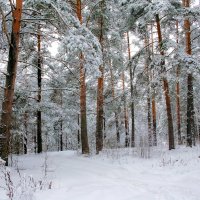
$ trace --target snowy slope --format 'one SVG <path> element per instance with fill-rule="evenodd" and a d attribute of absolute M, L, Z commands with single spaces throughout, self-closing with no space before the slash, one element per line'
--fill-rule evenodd
<path fill-rule="evenodd" d="M 48 184 L 52 180 L 52 189 L 45 188 L 41 190 L 38 189 L 30 194 L 19 198 L 19 194 L 13 199 L 27 200 L 31 199 L 40 200 L 125 200 L 134 200 L 132 199 L 142 200 L 200 200 L 200 154 L 198 148 L 193 149 L 185 148 L 181 149 L 172 151 L 162 151 L 154 150 L 150 159 L 145 159 L 139 158 L 132 154 L 132 150 L 118 150 L 117 152 L 107 151 L 98 156 L 88 157 L 83 157 L 75 152 L 58 152 L 40 155 L 33 155 L 21 156 L 14 159 L 18 161 L 16 165 L 21 174 L 32 174 L 35 180 L 38 180 L 45 176 L 45 162 L 47 162 L 46 177 Z M 19 178 L 13 166 L 12 173 L 14 177 L 16 186 Z M 4 191 L 0 189 L 0 200 L 6 199 Z"/>

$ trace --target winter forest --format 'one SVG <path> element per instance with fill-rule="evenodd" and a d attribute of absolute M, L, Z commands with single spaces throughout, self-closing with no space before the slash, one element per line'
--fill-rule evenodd
<path fill-rule="evenodd" d="M 0 0 L 0 189 L 0 200 L 100 200 L 128 200 L 132 199 L 143 200 L 199 200 L 200 166 L 200 15 L 200 1 L 196 0 Z"/>

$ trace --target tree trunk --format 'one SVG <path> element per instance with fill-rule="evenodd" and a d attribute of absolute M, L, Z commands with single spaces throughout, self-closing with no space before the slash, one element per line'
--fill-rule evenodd
<path fill-rule="evenodd" d="M 80 109 L 81 127 L 81 136 L 82 150 L 82 154 L 89 154 L 88 134 L 87 131 L 87 123 L 86 98 L 86 90 L 85 75 L 85 71 L 83 63 L 84 57 L 82 53 L 80 55 Z M 81 24 L 82 24 L 82 7 L 81 0 L 77 0 L 76 11 L 77 12 L 77 16 Z"/>
<path fill-rule="evenodd" d="M 4 92 L 4 100 L 2 104 L 1 124 L 0 129 L 0 135 L 2 135 L 3 136 L 2 147 L 0 150 L 0 157 L 6 161 L 6 165 L 8 165 L 8 161 L 10 142 L 10 134 L 12 115 L 12 107 L 14 94 L 15 82 L 16 78 L 17 68 L 19 49 L 20 32 L 21 26 L 22 4 L 23 0 L 16 0 L 16 4 L 14 8 L 13 6 L 12 16 L 13 20 L 12 23 L 11 42 L 10 40 L 9 52 L 7 70 L 6 80 Z"/>
<path fill-rule="evenodd" d="M 148 27 L 146 27 L 145 41 L 144 42 L 146 51 L 145 66 L 145 71 L 147 79 L 147 113 L 148 129 L 148 138 L 149 146 L 152 146 L 152 139 L 153 139 L 152 135 L 152 131 L 151 116 L 151 106 L 150 89 L 150 72 L 149 68 L 150 60 L 150 53 L 149 42 Z"/>
<path fill-rule="evenodd" d="M 176 103 L 177 119 L 177 123 L 178 139 L 178 144 L 180 145 L 182 144 L 181 131 L 181 121 L 180 106 L 180 84 L 178 78 L 179 80 L 180 68 L 178 65 L 177 69 L 177 73 L 176 71 L 177 76 L 176 91 Z"/>
<path fill-rule="evenodd" d="M 103 148 L 103 117 L 104 119 L 103 113 L 104 115 L 103 106 L 104 98 L 103 94 L 104 82 L 104 67 L 102 64 L 99 68 L 99 70 L 101 73 L 101 77 L 98 78 L 97 95 L 97 112 L 96 129 L 96 153 L 98 154 Z M 102 51 L 103 53 L 103 24 L 104 26 L 103 12 L 105 5 L 105 4 L 104 0 L 101 3 L 100 1 L 101 11 L 101 15 L 99 23 L 100 30 L 99 41 L 101 45 Z"/>
<path fill-rule="evenodd" d="M 132 121 L 131 126 L 131 147 L 135 147 L 135 118 L 134 103 L 134 94 L 133 79 L 133 73 L 131 65 L 129 69 L 130 79 L 130 84 L 131 88 L 130 86 L 131 102 L 131 123 Z M 129 34 L 127 31 L 127 38 L 128 52 L 128 56 L 129 62 L 131 58 L 130 43 Z"/>
<path fill-rule="evenodd" d="M 188 146 L 192 147 L 192 141 L 194 137 L 194 111 L 193 94 L 193 77 L 191 73 L 188 74 L 187 83 L 188 87 L 187 98 L 187 146 Z"/>
<path fill-rule="evenodd" d="M 169 146 L 169 150 L 173 149 L 175 148 L 174 141 L 173 124 L 172 114 L 171 109 L 171 102 L 170 98 L 169 89 L 168 81 L 166 77 L 166 73 L 165 62 L 164 56 L 165 54 L 163 49 L 162 48 L 162 43 L 163 43 L 161 30 L 160 23 L 159 15 L 157 14 L 156 13 L 156 17 L 157 31 L 159 44 L 160 54 L 162 56 L 161 67 L 161 72 L 163 73 L 162 78 L 164 92 L 166 104 L 167 115 L 168 127 L 168 134 Z"/>
<path fill-rule="evenodd" d="M 60 128 L 60 151 L 63 151 L 63 118 L 61 114 Z M 60 94 L 60 98 L 61 102 L 60 100 L 61 108 L 62 110 L 63 106 L 63 94 L 61 89 Z"/>
<path fill-rule="evenodd" d="M 178 144 L 180 145 L 182 144 L 181 131 L 181 121 L 180 106 L 180 85 L 179 81 L 180 71 L 180 66 L 177 66 L 176 73 L 177 82 L 176 83 L 176 104 L 177 120 L 177 124 L 178 140 Z M 178 46 L 179 42 L 179 36 L 178 23 L 178 19 L 176 22 L 176 23 L 177 40 L 176 41 Z"/>
<path fill-rule="evenodd" d="M 123 93 L 124 109 L 124 118 L 125 134 L 125 147 L 129 147 L 130 143 L 130 141 L 128 129 L 128 123 L 127 108 L 126 102 L 125 87 L 125 76 L 123 71 L 122 74 L 122 89 Z"/>
<path fill-rule="evenodd" d="M 80 146 L 80 129 L 78 128 L 77 137 L 77 138 L 78 150 Z M 77 117 L 78 121 L 76 122 L 78 122 L 78 126 L 79 127 L 80 123 L 80 115 L 78 113 L 78 119 Z"/>
<path fill-rule="evenodd" d="M 110 66 L 109 64 L 110 67 L 110 69 L 111 83 L 112 92 L 113 104 L 115 99 L 115 94 L 114 79 L 112 69 L 112 65 L 110 61 Z M 116 130 L 117 143 L 119 146 L 120 142 L 120 138 L 119 129 L 119 124 L 117 112 L 116 111 L 114 112 L 115 116 L 115 120 Z"/>
<path fill-rule="evenodd" d="M 60 151 L 63 151 L 63 121 L 61 118 L 60 126 L 61 130 L 60 137 Z"/>
<path fill-rule="evenodd" d="M 151 87 L 153 91 L 152 94 L 151 104 L 152 108 L 152 115 L 153 131 L 153 146 L 157 146 L 157 133 L 156 129 L 157 127 L 156 112 L 156 107 L 155 94 L 155 90 L 154 86 L 152 87 Z M 152 58 L 154 54 L 154 52 L 153 54 L 154 50 L 154 45 L 153 30 L 153 25 L 151 25 L 151 32 L 152 48 Z M 154 74 L 153 72 L 149 72 L 151 73 L 150 75 L 151 79 L 154 78 Z"/>
<path fill-rule="evenodd" d="M 152 96 L 152 114 L 153 128 L 153 146 L 157 146 L 157 136 L 156 129 L 157 125 L 156 116 L 156 106 L 155 95 L 155 91 L 154 94 Z"/>
<path fill-rule="evenodd" d="M 102 74 L 100 78 L 98 78 L 98 82 L 97 95 L 97 119 L 96 124 L 97 122 L 96 127 L 96 153 L 98 154 L 103 148 L 103 112 L 104 114 L 103 109 L 103 80 L 104 82 L 103 73 L 103 69 L 101 68 L 103 68 L 101 65 L 100 70 Z"/>
<path fill-rule="evenodd" d="M 38 52 L 37 69 L 38 67 L 38 96 L 37 100 L 40 105 L 41 102 L 41 95 L 42 79 L 42 69 L 41 52 L 41 39 L 40 26 L 38 26 L 37 44 Z M 40 108 L 37 112 L 37 153 L 41 153 L 42 151 L 42 120 L 41 111 Z"/>
<path fill-rule="evenodd" d="M 195 136 L 194 123 L 194 105 L 193 88 L 193 77 L 191 72 L 188 73 L 187 84 L 188 89 L 187 96 L 187 146 L 193 147 L 192 146 L 192 141 Z M 192 55 L 191 42 L 190 22 L 188 18 L 187 17 L 184 21 L 185 36 L 185 40 L 186 46 L 185 51 L 188 55 Z M 190 6 L 190 0 L 183 0 L 183 3 L 184 7 L 189 8 Z"/>
<path fill-rule="evenodd" d="M 24 116 L 24 126 L 23 141 L 23 148 L 24 154 L 27 154 L 27 144 L 28 130 L 28 113 L 29 112 L 25 111 Z"/>

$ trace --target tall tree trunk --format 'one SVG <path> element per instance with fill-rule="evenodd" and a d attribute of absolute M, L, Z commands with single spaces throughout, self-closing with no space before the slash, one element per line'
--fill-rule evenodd
<path fill-rule="evenodd" d="M 152 139 L 153 139 L 152 135 L 152 131 L 151 116 L 151 106 L 150 89 L 150 72 L 149 68 L 150 60 L 151 59 L 150 56 L 149 39 L 148 27 L 146 27 L 145 41 L 144 42 L 146 51 L 145 66 L 145 71 L 147 79 L 147 113 L 148 129 L 148 138 L 149 146 L 152 146 Z"/>
<path fill-rule="evenodd" d="M 176 86 L 176 104 L 177 120 L 177 126 L 178 140 L 178 144 L 180 145 L 182 144 L 181 133 L 181 121 L 180 106 L 180 85 L 179 81 L 180 71 L 180 67 L 178 64 L 176 71 L 176 79 L 177 77 Z M 176 30 L 177 34 L 177 38 L 176 40 L 178 46 L 179 43 L 179 36 L 178 23 L 178 19 L 176 22 Z"/>
<path fill-rule="evenodd" d="M 120 142 L 120 138 L 119 127 L 118 115 L 116 111 L 116 109 L 114 113 L 115 115 L 115 121 L 116 131 L 117 143 L 119 146 Z M 112 68 L 112 65 L 110 61 L 110 66 L 109 64 L 110 68 L 111 83 L 112 92 L 113 104 L 115 100 L 115 93 L 114 80 Z"/>
<path fill-rule="evenodd" d="M 153 91 L 152 92 L 152 98 L 151 103 L 152 111 L 152 115 L 153 131 L 153 146 L 157 146 L 157 134 L 156 130 L 157 126 L 156 113 L 156 107 L 155 94 L 155 90 L 154 86 L 152 87 L 151 87 Z M 153 25 L 151 25 L 151 34 L 152 50 L 152 58 L 154 55 L 154 44 L 153 29 Z M 154 78 L 154 73 L 150 71 L 151 74 L 150 75 L 151 79 Z"/>
<path fill-rule="evenodd" d="M 125 79 L 124 70 L 122 73 L 122 89 L 123 93 L 124 109 L 124 119 L 125 135 L 125 147 L 129 147 L 130 141 L 128 129 L 128 121 L 127 108 L 126 101 L 125 86 Z"/>
<path fill-rule="evenodd" d="M 194 128 L 194 107 L 193 90 L 193 77 L 191 72 L 188 73 L 187 82 L 188 91 L 187 94 L 187 146 L 193 147 L 192 146 L 192 140 L 194 136 L 195 133 Z M 192 55 L 191 42 L 191 41 L 190 22 L 188 18 L 185 18 L 184 22 L 185 36 L 185 42 L 186 46 L 185 51 L 188 55 Z M 190 0 L 183 0 L 183 3 L 184 7 L 189 8 L 190 6 Z"/>
<path fill-rule="evenodd" d="M 11 138 L 10 134 L 12 115 L 12 107 L 14 94 L 15 82 L 16 78 L 17 68 L 19 49 L 20 31 L 21 27 L 22 5 L 23 1 L 21 0 L 16 0 L 16 5 L 12 7 L 12 17 L 13 21 L 12 22 L 12 26 L 11 39 L 9 47 L 9 52 L 7 70 L 6 80 L 4 92 L 4 100 L 2 104 L 1 124 L 0 129 L 0 135 L 2 135 L 2 142 L 3 144 L 1 149 L 0 150 L 0 157 L 6 161 L 6 165 L 8 165 L 8 161 L 10 142 L 10 138 Z"/>
<path fill-rule="evenodd" d="M 42 68 L 41 51 L 41 39 L 40 26 L 39 24 L 38 29 L 37 41 L 38 55 L 37 65 L 38 71 L 38 95 L 37 100 L 40 105 L 41 102 L 41 95 L 42 79 Z M 41 110 L 40 108 L 37 112 L 37 153 L 41 153 L 42 151 L 42 121 Z"/>
<path fill-rule="evenodd" d="M 131 123 L 132 121 L 131 126 L 131 147 L 135 147 L 135 118 L 134 103 L 134 94 L 133 79 L 133 71 L 131 65 L 129 69 L 130 79 L 130 84 L 131 88 L 130 86 L 131 102 Z M 128 58 L 130 62 L 131 57 L 130 42 L 129 34 L 127 31 L 127 37 L 128 53 Z"/>
<path fill-rule="evenodd" d="M 83 63 L 84 57 L 82 53 L 80 55 L 80 109 L 81 127 L 81 138 L 82 150 L 82 154 L 89 154 L 88 133 L 87 132 L 87 119 L 86 102 L 86 94 L 85 69 Z M 82 24 L 82 7 L 81 0 L 77 0 L 76 10 L 77 14 L 77 16 L 81 24 Z"/>
<path fill-rule="evenodd" d="M 103 123 L 104 113 L 103 109 L 104 99 L 103 93 L 104 83 L 104 67 L 102 64 L 99 68 L 101 75 L 98 79 L 97 94 L 97 112 L 96 129 L 96 153 L 98 154 L 103 148 Z M 103 16 L 103 11 L 105 4 L 104 0 L 100 3 L 101 8 L 101 12 L 102 12 L 99 23 L 100 29 L 99 41 L 101 45 L 102 49 L 102 53 L 103 51 L 103 25 L 104 21 Z"/>
<path fill-rule="evenodd" d="M 148 116 L 147 114 L 148 124 L 148 138 L 149 146 L 152 146 L 152 129 L 151 124 L 152 126 L 151 121 L 151 105 L 150 92 L 148 88 L 147 95 L 148 95 L 147 100 L 147 112 Z"/>
<path fill-rule="evenodd" d="M 181 121 L 180 106 L 180 84 L 178 79 L 179 79 L 180 72 L 180 68 L 178 65 L 176 73 L 177 77 L 176 90 L 176 103 L 177 119 L 177 123 L 178 139 L 178 144 L 180 145 L 182 144 L 181 131 Z"/>
<path fill-rule="evenodd" d="M 103 148 L 103 112 L 104 114 L 103 109 L 103 84 L 104 80 L 103 76 L 103 70 L 101 65 L 100 70 L 102 74 L 100 78 L 98 78 L 98 82 L 97 95 L 97 119 L 96 124 L 97 122 L 96 127 L 96 153 L 98 154 Z"/>
<path fill-rule="evenodd" d="M 153 146 L 157 146 L 157 135 L 156 130 L 157 126 L 156 113 L 156 104 L 155 97 L 155 93 L 153 90 L 154 94 L 152 96 L 152 114 L 153 128 Z"/>
<path fill-rule="evenodd" d="M 165 97 L 166 105 L 167 114 L 168 128 L 168 132 L 169 146 L 169 150 L 173 149 L 175 148 L 174 141 L 173 123 L 171 108 L 171 101 L 169 91 L 169 86 L 168 81 L 166 77 L 166 73 L 165 62 L 164 55 L 165 55 L 164 51 L 162 47 L 162 43 L 163 43 L 161 30 L 160 23 L 159 15 L 157 14 L 156 13 L 156 17 L 157 31 L 159 44 L 160 54 L 162 56 L 161 67 L 161 72 L 163 73 L 162 77 L 164 93 Z"/>

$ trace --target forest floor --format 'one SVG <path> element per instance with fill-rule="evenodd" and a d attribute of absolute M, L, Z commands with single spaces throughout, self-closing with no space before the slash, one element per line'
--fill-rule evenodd
<path fill-rule="evenodd" d="M 13 195 L 13 200 L 104 200 L 193 200 L 200 200 L 200 147 L 190 148 L 183 147 L 172 151 L 156 149 L 150 151 L 150 158 L 146 159 L 138 157 L 138 150 L 128 149 L 106 150 L 97 156 L 84 157 L 76 152 L 72 151 L 60 152 L 53 152 L 36 155 L 15 156 L 13 159 L 13 166 L 6 174 L 10 174 L 11 181 L 7 181 L 7 186 L 5 186 L 5 176 L 2 174 L 6 171 L 1 168 L 0 177 L 0 200 L 5 200 L 9 199 L 6 193 Z"/>

